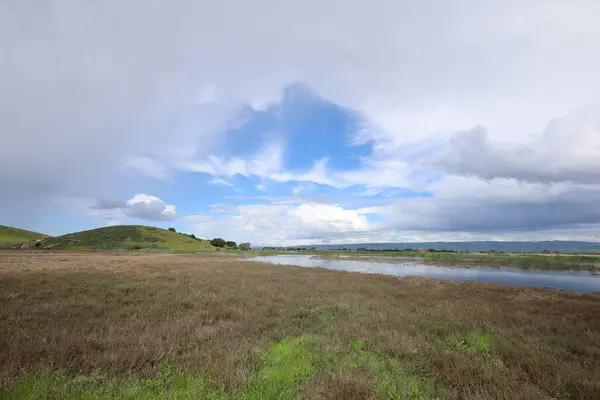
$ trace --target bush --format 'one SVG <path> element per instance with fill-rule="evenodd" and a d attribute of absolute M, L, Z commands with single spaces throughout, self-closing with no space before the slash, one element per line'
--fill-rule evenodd
<path fill-rule="evenodd" d="M 169 226 L 168 231 L 175 232 L 176 232 L 176 229 L 172 227 L 170 227 Z"/>
<path fill-rule="evenodd" d="M 239 249 L 245 251 L 249 251 L 251 248 L 251 243 L 246 242 L 239 244 Z"/>
<path fill-rule="evenodd" d="M 194 239 L 196 239 L 195 235 L 194 234 L 190 234 L 189 236 Z"/>
<path fill-rule="evenodd" d="M 224 239 L 220 238 L 215 238 L 210 241 L 210 243 L 211 245 L 216 247 L 221 248 L 225 247 L 226 243 Z"/>
<path fill-rule="evenodd" d="M 227 241 L 226 244 L 226 246 L 234 249 L 237 249 L 237 245 L 236 242 L 232 241 Z"/>

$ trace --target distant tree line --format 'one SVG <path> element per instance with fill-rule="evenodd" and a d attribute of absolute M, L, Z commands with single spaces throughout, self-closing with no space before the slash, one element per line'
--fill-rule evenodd
<path fill-rule="evenodd" d="M 353 252 L 351 251 L 359 252 L 392 252 L 415 253 L 458 253 L 456 254 L 467 253 L 498 254 L 509 254 L 513 252 L 492 249 L 488 250 L 474 251 L 446 249 L 420 248 L 406 248 L 402 249 L 394 248 L 373 249 L 371 248 L 361 247 L 354 249 L 349 248 L 327 249 L 318 249 L 315 247 L 284 247 L 268 246 L 263 248 L 263 250 L 280 251 L 316 251 L 314 250 L 325 252 Z M 542 254 L 562 254 L 558 251 L 550 250 L 546 249 L 538 252 Z"/>
<path fill-rule="evenodd" d="M 376 249 L 362 248 L 358 248 L 354 251 L 368 251 L 375 252 L 379 251 L 384 252 L 421 252 L 444 253 L 457 253 L 457 250 L 445 249 L 430 249 L 432 248 L 425 249 L 419 248 L 415 249 L 411 248 L 399 249 L 395 248 L 393 249 Z"/>
<path fill-rule="evenodd" d="M 313 251 L 317 250 L 322 251 L 342 251 L 371 252 L 429 252 L 452 253 L 457 253 L 457 250 L 445 249 L 414 249 L 410 248 L 400 249 L 395 248 L 389 249 L 371 249 L 363 247 L 354 249 L 350 248 L 330 249 L 318 249 L 315 247 L 272 247 L 263 247 L 264 250 L 281 251 Z"/>
<path fill-rule="evenodd" d="M 314 247 L 310 248 L 304 247 L 276 247 L 270 246 L 272 247 L 265 247 L 261 248 L 264 250 L 279 251 L 313 251 L 317 249 Z"/>
<path fill-rule="evenodd" d="M 209 241 L 211 245 L 218 248 L 233 249 L 238 249 L 243 251 L 247 251 L 251 250 L 251 243 L 247 242 L 239 243 L 239 247 L 235 241 L 227 241 L 222 238 L 215 238 Z M 181 234 L 197 240 L 201 241 L 204 239 L 197 238 L 194 234 L 180 233 Z M 167 231 L 176 232 L 176 229 L 170 226 Z"/>
<path fill-rule="evenodd" d="M 420 248 L 406 248 L 402 249 L 396 248 L 392 248 L 374 249 L 365 247 L 361 247 L 354 249 L 350 248 L 326 249 L 318 249 L 315 247 L 283 247 L 269 246 L 267 247 L 263 247 L 263 250 L 280 251 L 314 251 L 316 250 L 326 252 L 337 252 L 341 251 L 345 252 L 349 252 L 353 251 L 358 252 L 392 252 L 415 253 L 425 253 L 423 252 L 432 253 L 471 253 L 473 252 L 485 254 L 509 254 L 513 252 L 492 249 L 488 250 L 475 251 L 446 249 Z M 550 250 L 545 250 L 540 251 L 541 254 L 562 254 L 558 251 Z"/>

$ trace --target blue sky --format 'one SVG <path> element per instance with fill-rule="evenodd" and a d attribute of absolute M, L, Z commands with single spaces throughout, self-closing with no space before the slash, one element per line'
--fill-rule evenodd
<path fill-rule="evenodd" d="M 145 224 L 170 227 L 205 238 L 218 237 L 264 245 L 451 240 L 526 240 L 559 239 L 600 240 L 600 87 L 599 28 L 594 17 L 600 13 L 600 3 L 466 1 L 440 3 L 380 0 L 373 3 L 348 2 L 341 10 L 337 2 L 307 0 L 298 4 L 228 1 L 220 3 L 185 0 L 170 2 L 132 0 L 127 8 L 116 0 L 91 3 L 61 2 L 42 7 L 22 3 L 18 6 L 0 5 L 0 44 L 6 55 L 0 63 L 0 188 L 0 222 L 54 235 L 113 224 Z"/>
<path fill-rule="evenodd" d="M 283 212 L 287 214 L 306 204 L 314 207 L 314 212 L 324 212 L 324 221 L 316 221 L 317 229 L 326 229 L 321 233 L 312 231 L 307 238 L 311 241 L 318 240 L 330 227 L 343 233 L 340 229 L 362 232 L 368 223 L 384 223 L 387 217 L 367 210 L 382 205 L 391 198 L 424 198 L 432 196 L 430 192 L 406 187 L 372 187 L 366 182 L 335 182 L 325 171 L 318 172 L 321 164 L 333 173 L 360 172 L 374 152 L 372 142 L 355 143 L 355 137 L 367 122 L 359 112 L 335 104 L 319 96 L 306 83 L 295 83 L 283 88 L 280 101 L 258 110 L 248 105 L 240 106 L 234 127 L 219 132 L 225 141 L 205 160 L 220 159 L 205 167 L 206 171 L 179 171 L 166 179 L 158 176 L 136 181 L 136 192 L 130 194 L 124 189 L 120 198 L 101 199 L 82 213 L 86 214 L 90 208 L 96 212 L 96 217 L 77 216 L 61 210 L 53 210 L 36 222 L 35 229 L 54 234 L 97 227 L 99 217 L 109 224 L 120 223 L 135 224 L 144 218 L 156 225 L 195 233 L 202 237 L 211 237 L 216 234 L 211 226 L 213 220 L 228 221 L 235 217 L 239 207 L 262 209 L 267 212 Z M 176 205 L 177 215 L 184 218 L 163 218 L 150 210 L 141 217 L 130 217 L 123 206 L 128 196 L 133 198 L 137 195 L 156 198 L 143 201 L 161 203 L 156 212 L 162 211 L 162 202 Z M 194 225 L 194 220 L 208 217 L 211 222 Z M 210 172 L 212 164 L 219 164 L 218 172 Z M 340 214 L 329 219 L 326 214 L 331 212 Z M 257 239 L 250 236 L 242 236 L 238 240 Z M 222 234 L 230 237 L 235 234 L 226 230 Z M 123 187 L 131 189 L 131 182 L 125 182 Z M 264 165 L 252 165 L 255 161 Z"/>

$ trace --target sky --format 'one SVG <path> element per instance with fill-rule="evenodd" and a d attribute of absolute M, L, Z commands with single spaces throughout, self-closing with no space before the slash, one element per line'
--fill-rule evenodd
<path fill-rule="evenodd" d="M 37 1 L 0 1 L 0 223 L 55 235 L 116 224 L 139 224 L 169 227 L 204 238 L 220 237 L 261 246 L 340 243 L 489 240 L 600 240 L 600 33 L 598 0 L 526 0 L 374 0 L 369 2 L 332 0 L 221 0 Z"/>

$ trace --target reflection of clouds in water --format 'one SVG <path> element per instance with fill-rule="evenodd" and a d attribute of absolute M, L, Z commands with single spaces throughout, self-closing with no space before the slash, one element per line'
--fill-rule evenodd
<path fill-rule="evenodd" d="M 512 268 L 475 267 L 469 268 L 428 265 L 416 262 L 387 263 L 363 261 L 337 260 L 326 260 L 314 258 L 309 255 L 274 255 L 276 256 L 252 257 L 253 260 L 285 265 L 293 265 L 305 267 L 317 267 L 355 272 L 386 274 L 400 277 L 411 276 L 458 281 L 472 281 L 490 283 L 501 283 L 516 286 L 535 286 L 577 291 L 583 293 L 600 291 L 600 276 L 595 276 L 589 272 L 575 271 L 557 271 L 523 270 Z"/>

